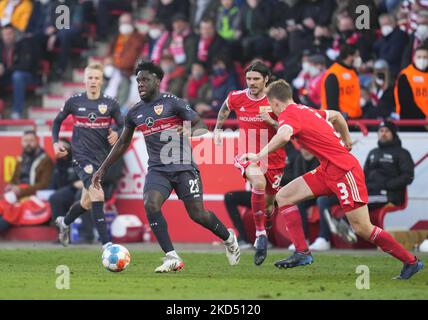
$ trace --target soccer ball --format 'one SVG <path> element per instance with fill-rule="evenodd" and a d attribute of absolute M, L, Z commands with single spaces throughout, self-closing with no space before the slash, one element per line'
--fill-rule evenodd
<path fill-rule="evenodd" d="M 131 260 L 131 257 L 129 252 L 123 245 L 113 244 L 104 250 L 102 257 L 102 263 L 105 268 L 110 271 L 115 272 L 120 272 L 124 270 L 128 267 Z"/>

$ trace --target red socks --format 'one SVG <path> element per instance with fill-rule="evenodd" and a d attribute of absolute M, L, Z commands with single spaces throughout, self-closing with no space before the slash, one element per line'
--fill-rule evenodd
<path fill-rule="evenodd" d="M 385 252 L 389 254 L 398 259 L 404 263 L 413 264 L 416 260 L 416 258 L 396 241 L 390 234 L 380 228 L 375 226 L 370 236 L 370 241 L 379 247 Z"/>
<path fill-rule="evenodd" d="M 265 213 L 264 215 L 265 209 L 265 191 L 263 190 L 257 190 L 253 188 L 252 190 L 251 199 L 251 203 L 254 221 L 256 229 L 256 236 L 257 236 L 261 234 L 265 234 L 266 236 L 265 225 Z"/>
<path fill-rule="evenodd" d="M 298 252 L 304 252 L 308 251 L 308 245 L 307 245 L 302 225 L 301 217 L 298 209 L 296 205 L 286 205 L 279 208 L 279 213 L 284 215 L 286 227 L 289 234 L 291 238 L 291 240 L 295 246 Z"/>

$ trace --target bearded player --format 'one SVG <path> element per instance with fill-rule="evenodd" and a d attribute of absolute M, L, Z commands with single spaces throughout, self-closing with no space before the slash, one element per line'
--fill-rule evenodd
<path fill-rule="evenodd" d="M 297 178 L 282 188 L 276 195 L 276 200 L 279 206 L 280 213 L 284 215 L 286 227 L 296 248 L 296 252 L 287 259 L 278 261 L 274 264 L 280 268 L 290 268 L 310 264 L 314 261 L 305 240 L 300 214 L 295 205 L 304 200 L 324 195 L 336 195 L 350 223 L 357 234 L 364 239 L 374 244 L 400 261 L 404 264 L 400 274 L 394 279 L 408 279 L 423 268 L 423 262 L 403 248 L 390 234 L 378 227 L 371 224 L 367 205 L 368 197 L 363 170 L 358 161 L 350 152 L 352 143 L 347 124 L 345 120 L 339 112 L 328 110 L 321 111 L 302 105 L 296 104 L 292 99 L 292 91 L 290 85 L 283 80 L 279 80 L 270 84 L 267 90 L 267 96 L 273 110 L 278 117 L 279 125 L 279 130 L 266 147 L 257 154 L 246 154 L 241 158 L 257 161 L 269 153 L 284 146 L 291 138 L 298 139 L 301 146 L 317 157 L 320 162 L 320 167 Z"/>
<path fill-rule="evenodd" d="M 245 70 L 247 89 L 243 90 L 230 92 L 219 112 L 215 129 L 215 144 L 221 144 L 221 129 L 231 110 L 235 112 L 239 121 L 240 131 L 239 144 L 235 161 L 235 166 L 240 169 L 243 176 L 252 185 L 251 204 L 256 231 L 255 252 L 254 261 L 255 265 L 261 265 L 266 258 L 268 241 L 265 227 L 266 217 L 271 218 L 275 195 L 278 190 L 285 165 L 285 149 L 279 149 L 260 161 L 240 161 L 239 156 L 250 151 L 259 152 L 275 134 L 278 127 L 277 117 L 272 112 L 264 91 L 269 80 L 270 74 L 269 68 L 261 61 L 255 61 Z"/>

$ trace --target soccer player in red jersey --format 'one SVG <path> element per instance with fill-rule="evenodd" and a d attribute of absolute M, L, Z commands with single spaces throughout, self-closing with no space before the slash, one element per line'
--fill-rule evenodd
<path fill-rule="evenodd" d="M 243 177 L 249 181 L 252 187 L 251 203 L 256 230 L 256 234 L 254 264 L 261 265 L 267 256 L 267 234 L 265 229 L 266 215 L 271 215 L 275 195 L 278 190 L 285 165 L 285 149 L 279 149 L 272 153 L 265 159 L 256 162 L 239 160 L 240 156 L 251 151 L 259 152 L 276 133 L 278 126 L 277 118 L 273 113 L 264 92 L 270 76 L 270 69 L 262 61 L 255 61 L 245 70 L 246 80 L 248 88 L 244 90 L 230 92 L 219 112 L 215 130 L 215 144 L 221 144 L 221 129 L 224 122 L 228 117 L 231 111 L 235 112 L 239 121 L 240 130 L 239 145 L 236 151 L 235 166 L 240 169 Z"/>
<path fill-rule="evenodd" d="M 396 279 L 408 279 L 414 274 L 423 268 L 423 263 L 400 245 L 392 236 L 382 229 L 371 224 L 367 204 L 368 198 L 364 174 L 359 162 L 350 152 L 352 145 L 347 123 L 339 112 L 328 110 L 320 111 L 312 108 L 294 103 L 290 85 L 283 80 L 278 80 L 269 85 L 266 93 L 270 104 L 274 112 L 278 116 L 279 128 L 277 134 L 272 138 L 267 146 L 257 154 L 246 154 L 240 158 L 252 161 L 258 161 L 269 153 L 274 151 L 283 146 L 293 138 L 298 140 L 300 145 L 318 158 L 321 165 L 316 169 L 294 180 L 282 188 L 276 195 L 276 200 L 279 206 L 280 213 L 284 214 L 286 226 L 292 241 L 296 248 L 296 252 L 291 257 L 276 262 L 275 266 L 285 268 L 311 264 L 313 260 L 304 237 L 301 219 L 296 204 L 309 198 L 334 194 L 338 197 L 340 204 L 353 228 L 358 235 L 364 239 L 372 242 L 386 252 L 403 262 L 404 266 L 400 274 Z"/>

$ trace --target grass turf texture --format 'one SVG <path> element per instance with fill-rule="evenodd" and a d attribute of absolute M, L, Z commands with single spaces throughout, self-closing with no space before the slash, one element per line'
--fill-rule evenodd
<path fill-rule="evenodd" d="M 225 255 L 219 252 L 208 253 L 190 252 L 180 253 L 186 264 L 184 271 L 167 274 L 155 274 L 154 270 L 160 263 L 161 252 L 147 252 L 134 250 L 129 268 L 121 273 L 106 272 L 101 263 L 101 251 L 92 249 L 69 249 L 26 249 L 0 250 L 0 299 L 258 299 L 422 299 L 428 299 L 428 270 L 425 268 L 408 281 L 390 280 L 401 270 L 401 263 L 386 255 L 378 254 L 361 255 L 357 256 L 336 252 L 325 254 L 314 254 L 315 261 L 314 265 L 285 270 L 274 268 L 273 262 L 284 257 L 290 253 L 270 253 L 263 265 L 258 267 L 253 264 L 253 252 L 249 251 L 242 253 L 240 265 L 232 267 L 228 265 Z M 370 290 L 356 290 L 356 269 L 357 265 L 367 265 L 370 269 Z M 70 290 L 58 290 L 55 286 L 58 275 L 55 271 L 58 265 L 67 265 L 70 269 Z M 427 264 L 427 254 L 421 258 Z"/>

